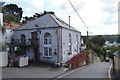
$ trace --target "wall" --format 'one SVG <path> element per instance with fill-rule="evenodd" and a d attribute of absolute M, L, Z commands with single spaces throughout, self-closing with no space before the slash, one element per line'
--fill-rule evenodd
<path fill-rule="evenodd" d="M 39 41 L 39 52 L 42 53 L 39 58 L 40 58 L 41 61 L 49 62 L 54 63 L 58 61 L 57 57 L 59 57 L 54 54 L 55 50 L 55 48 L 56 50 L 58 45 L 57 44 L 57 36 L 59 36 L 55 33 L 56 31 L 56 29 L 54 28 L 45 28 L 43 29 L 39 29 L 40 32 L 38 32 L 39 31 L 35 29 L 33 30 L 28 30 L 14 31 L 14 39 L 20 39 L 21 34 L 24 34 L 26 36 L 27 42 L 29 38 L 30 40 L 31 38 L 31 32 L 37 31 L 38 35 Z M 52 57 L 48 57 L 50 58 L 47 57 L 47 58 L 43 56 L 45 55 L 43 55 L 44 53 L 44 37 L 45 33 L 50 33 L 52 37 Z M 33 48 L 29 47 L 27 47 L 26 52 L 26 53 L 29 57 L 29 59 L 34 59 L 34 53 Z"/>
<path fill-rule="evenodd" d="M 4 67 L 8 65 L 8 53 L 6 52 L 0 52 L 0 67 Z"/>
<path fill-rule="evenodd" d="M 114 56 L 114 66 L 113 64 L 114 67 L 115 77 L 120 79 L 120 57 Z"/>
<path fill-rule="evenodd" d="M 24 34 L 26 36 L 27 42 L 29 38 L 30 40 L 31 38 L 31 32 L 37 31 L 38 33 L 39 42 L 39 52 L 42 53 L 40 56 L 40 60 L 43 61 L 54 63 L 57 62 L 64 63 L 71 59 L 74 56 L 81 51 L 79 49 L 77 53 L 75 50 L 77 50 L 77 45 L 79 43 L 78 47 L 80 48 L 81 44 L 81 34 L 78 32 L 71 30 L 63 28 L 61 29 L 59 26 L 58 28 L 56 27 L 54 28 L 43 28 L 39 29 L 40 32 L 38 32 L 38 30 L 38 29 L 29 30 L 15 31 L 14 32 L 14 38 L 19 39 L 20 39 L 21 34 Z M 52 37 L 52 57 L 47 58 L 49 57 L 44 57 L 43 52 L 44 54 L 44 37 L 45 33 L 50 33 Z M 69 33 L 71 33 L 72 43 L 72 55 L 68 55 L 69 49 Z M 34 58 L 34 53 L 32 49 L 31 48 L 27 48 L 27 55 L 31 56 L 29 57 L 30 59 Z M 78 43 L 76 41 L 76 35 L 78 35 Z M 57 55 L 54 54 L 55 50 L 56 48 Z M 57 32 L 56 34 L 56 30 L 58 30 Z"/>
<path fill-rule="evenodd" d="M 22 34 L 24 34 L 25 35 L 27 44 L 28 44 L 29 40 L 27 39 L 31 39 L 31 32 L 38 31 L 36 30 L 32 29 L 34 30 L 26 30 L 14 31 L 13 34 L 13 38 L 16 39 L 20 39 Z M 32 47 L 27 47 L 26 50 L 26 55 L 28 55 L 30 60 L 33 59 L 34 59 L 34 52 Z"/>
<path fill-rule="evenodd" d="M 40 48 L 39 46 L 40 53 L 42 53 L 40 57 L 41 60 L 44 61 L 53 63 L 58 62 L 58 61 L 57 57 L 59 56 L 54 54 L 56 48 L 56 50 L 58 50 L 57 45 L 58 47 L 57 42 L 58 34 L 54 33 L 56 32 L 56 28 L 45 28 L 47 29 L 42 29 L 41 32 L 40 36 L 39 34 L 40 40 L 39 39 L 40 43 L 39 41 L 40 45 Z M 52 57 L 44 57 L 44 37 L 45 33 L 50 33 L 50 34 L 52 38 Z M 57 53 L 59 54 L 58 51 Z"/>
<path fill-rule="evenodd" d="M 63 58 L 63 60 L 62 58 L 63 63 L 68 61 L 69 60 L 78 53 L 76 52 L 75 50 L 77 50 L 77 44 L 76 39 L 76 35 L 78 35 L 79 48 L 80 48 L 81 44 L 81 39 L 80 41 L 81 35 L 79 32 L 75 32 L 75 31 L 63 28 L 62 29 L 62 47 L 63 51 L 62 49 L 63 56 L 62 54 Z M 67 54 L 69 53 L 69 32 L 71 34 L 72 42 L 71 41 L 72 45 L 72 54 L 71 55 Z M 80 50 L 78 52 L 79 54 Z"/>
<path fill-rule="evenodd" d="M 5 44 L 10 43 L 12 35 L 13 35 L 13 31 L 10 29 L 6 29 L 5 38 Z"/>
<path fill-rule="evenodd" d="M 3 13 L 0 13 L 0 26 L 3 26 Z"/>

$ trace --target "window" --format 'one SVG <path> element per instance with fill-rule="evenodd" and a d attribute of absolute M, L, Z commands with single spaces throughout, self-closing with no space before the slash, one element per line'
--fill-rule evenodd
<path fill-rule="evenodd" d="M 69 32 L 69 53 L 72 53 L 72 47 L 71 38 L 71 34 Z"/>
<path fill-rule="evenodd" d="M 24 34 L 22 34 L 21 37 L 21 43 L 24 44 L 26 43 L 26 39 Z"/>
<path fill-rule="evenodd" d="M 44 56 L 47 57 L 51 57 L 52 55 L 52 48 L 51 43 L 52 45 L 52 39 L 50 34 L 48 33 L 47 32 L 44 36 Z"/>
<path fill-rule="evenodd" d="M 48 51 L 47 47 L 44 47 L 44 56 L 48 56 Z"/>
<path fill-rule="evenodd" d="M 46 33 L 44 36 L 44 43 L 45 45 L 50 44 L 52 43 L 51 36 L 49 33 Z"/>
<path fill-rule="evenodd" d="M 76 35 L 76 43 L 77 53 L 79 53 L 79 49 L 78 46 L 79 44 L 78 39 L 78 35 Z"/>

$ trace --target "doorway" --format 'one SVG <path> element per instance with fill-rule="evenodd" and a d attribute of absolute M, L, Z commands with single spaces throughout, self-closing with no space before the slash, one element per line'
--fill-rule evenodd
<path fill-rule="evenodd" d="M 31 39 L 32 37 L 31 42 L 32 46 L 33 44 L 34 53 L 34 57 L 35 61 L 38 61 L 39 59 L 38 51 L 39 52 L 37 45 L 36 47 L 37 44 L 38 46 L 37 41 L 37 32 L 31 32 Z"/>

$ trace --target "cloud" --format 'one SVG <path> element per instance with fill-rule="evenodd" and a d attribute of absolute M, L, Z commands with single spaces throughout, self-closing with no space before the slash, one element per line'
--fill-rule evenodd
<path fill-rule="evenodd" d="M 74 13 L 75 12 L 71 5 L 70 6 L 69 2 L 64 2 L 66 3 L 62 3 L 60 7 L 62 7 L 59 9 L 63 10 L 68 14 Z M 86 2 L 80 1 L 76 3 L 72 2 L 74 3 L 72 3 L 76 10 L 78 11 L 84 7 L 85 3 Z"/>
<path fill-rule="evenodd" d="M 107 18 L 104 22 L 103 20 L 103 24 L 109 24 L 107 25 L 116 24 L 118 23 L 118 19 L 117 21 L 114 17 L 111 17 Z"/>
<path fill-rule="evenodd" d="M 117 25 L 118 19 L 117 15 L 118 11 L 118 0 L 70 0 L 76 9 L 77 11 L 80 15 L 89 28 L 93 33 L 94 34 L 115 34 L 118 32 L 116 31 L 118 27 Z M 87 30 L 85 26 L 79 18 L 70 4 L 68 0 L 6 0 L 10 2 L 14 1 L 18 1 L 20 2 L 24 1 L 26 2 L 24 6 L 24 11 L 25 15 L 32 15 L 36 12 L 42 11 L 45 10 L 52 10 L 57 14 L 55 15 L 59 17 L 63 20 L 68 22 L 68 17 L 70 14 L 71 18 L 71 26 L 75 27 L 77 29 L 83 33 L 81 34 L 86 34 Z M 30 4 L 28 7 L 26 3 Z M 30 12 L 28 14 L 28 11 L 32 11 Z M 119 10 L 120 12 L 120 9 Z M 114 29 L 116 30 L 113 30 Z"/>
<path fill-rule="evenodd" d="M 115 7 L 110 5 L 105 7 L 104 6 L 103 10 L 111 14 L 115 13 L 119 12 L 118 11 L 117 7 Z"/>
<path fill-rule="evenodd" d="M 92 30 L 93 34 L 106 34 L 110 33 L 108 34 L 114 33 L 112 34 L 117 34 L 117 2 L 113 4 L 112 5 L 112 1 L 107 2 L 109 3 L 105 2 L 103 2 L 105 3 L 101 2 L 101 0 L 91 0 L 93 1 L 84 0 L 84 4 L 82 8 L 81 6 L 81 8 L 77 10 L 80 15 L 89 28 L 91 32 Z M 71 25 L 82 32 L 82 34 L 86 34 L 87 30 L 85 26 L 82 22 L 78 17 L 76 13 L 74 12 L 76 11 L 74 11 L 70 13 L 71 17 Z M 77 8 L 76 6 L 78 5 L 74 3 L 74 7 Z M 106 32 L 106 30 L 108 30 L 111 32 Z M 70 8 L 68 6 L 64 6 L 66 7 Z M 115 28 L 115 31 L 112 30 Z M 66 9 L 65 9 L 66 11 L 68 10 Z M 71 8 L 72 10 L 72 7 L 70 7 Z"/>
<path fill-rule="evenodd" d="M 25 8 L 25 10 L 26 12 L 31 11 L 31 8 Z"/>
<path fill-rule="evenodd" d="M 100 2 L 109 4 L 118 3 L 119 0 L 100 0 Z"/>
<path fill-rule="evenodd" d="M 75 5 L 76 10 L 78 11 L 84 7 L 85 6 L 85 2 L 82 1 L 80 2 L 79 3 Z"/>
<path fill-rule="evenodd" d="M 39 9 L 43 9 L 44 5 L 44 2 L 41 0 L 30 0 L 30 2 L 35 8 Z"/>

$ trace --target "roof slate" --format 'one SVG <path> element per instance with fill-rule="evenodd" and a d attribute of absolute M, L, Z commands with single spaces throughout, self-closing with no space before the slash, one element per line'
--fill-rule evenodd
<path fill-rule="evenodd" d="M 78 30 L 70 26 L 69 28 L 69 25 L 62 20 L 56 16 L 49 13 L 48 13 L 44 15 L 26 24 L 17 29 L 17 30 L 22 29 L 31 29 L 38 28 L 51 27 L 61 27 L 59 26 L 67 28 L 77 31 L 78 31 Z"/>

